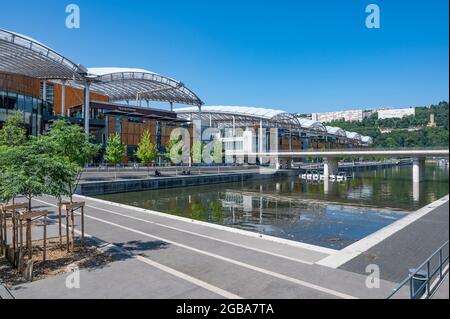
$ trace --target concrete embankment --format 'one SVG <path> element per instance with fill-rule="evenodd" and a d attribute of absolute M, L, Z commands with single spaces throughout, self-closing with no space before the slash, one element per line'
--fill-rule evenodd
<path fill-rule="evenodd" d="M 285 170 L 262 172 L 258 171 L 248 172 L 229 172 L 222 174 L 212 174 L 185 176 L 167 177 L 140 179 L 125 179 L 113 181 L 92 181 L 80 183 L 77 189 L 76 194 L 80 195 L 91 196 L 119 193 L 171 188 L 182 187 L 195 186 L 211 184 L 239 182 L 291 176 L 298 175 L 298 170 Z"/>

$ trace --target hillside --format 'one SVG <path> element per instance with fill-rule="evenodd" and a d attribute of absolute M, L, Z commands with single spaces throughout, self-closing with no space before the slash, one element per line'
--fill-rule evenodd
<path fill-rule="evenodd" d="M 361 122 L 350 122 L 341 120 L 328 123 L 325 124 L 327 125 L 340 127 L 348 131 L 354 131 L 374 138 L 374 143 L 373 147 L 387 148 L 406 147 L 420 147 L 443 146 L 448 146 L 449 142 L 449 107 L 448 102 L 441 102 L 437 105 L 433 105 L 429 107 L 417 107 L 415 111 L 415 115 L 408 116 L 403 118 L 387 119 L 378 119 L 378 115 L 376 112 Z M 435 119 L 436 127 L 428 127 L 431 112 L 435 114 Z M 382 131 L 388 131 L 388 133 L 382 133 Z"/>

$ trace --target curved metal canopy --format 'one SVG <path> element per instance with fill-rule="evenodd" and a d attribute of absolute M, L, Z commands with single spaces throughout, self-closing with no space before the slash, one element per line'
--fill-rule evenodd
<path fill-rule="evenodd" d="M 327 131 L 329 134 L 342 137 L 346 137 L 347 136 L 346 131 L 338 127 L 336 127 L 326 126 Z"/>
<path fill-rule="evenodd" d="M 50 48 L 35 40 L 20 34 L 2 29 L 0 29 L 0 71 L 10 73 L 14 73 L 41 79 L 81 79 L 86 70 L 85 68 L 74 63 L 70 60 Z"/>
<path fill-rule="evenodd" d="M 197 95 L 190 90 L 181 82 L 146 70 L 122 68 L 98 68 L 86 69 L 81 65 L 77 64 L 40 42 L 26 36 L 6 30 L 0 28 L 0 72 L 4 72 L 23 75 L 43 80 L 74 80 L 70 83 L 77 88 L 87 81 L 91 82 L 91 89 L 109 97 L 110 101 L 135 100 L 159 101 L 200 106 L 204 104 Z"/>
<path fill-rule="evenodd" d="M 200 114 L 197 109 L 192 107 L 175 109 L 174 111 L 177 112 L 178 117 L 187 119 L 198 118 L 200 115 L 202 120 L 220 123 L 220 125 L 226 127 L 232 125 L 233 121 L 238 126 L 246 126 L 259 125 L 262 120 L 264 127 L 273 127 L 281 124 L 287 126 L 292 129 L 299 129 L 300 125 L 299 120 L 289 113 L 279 110 L 252 107 L 230 106 L 203 106 Z"/>
<path fill-rule="evenodd" d="M 203 104 L 199 97 L 185 86 L 182 82 L 142 69 L 124 68 L 88 68 L 89 77 L 94 79 L 91 85 L 91 89 L 108 96 L 111 101 L 138 100 L 145 100 L 169 102 L 199 106 Z"/>
<path fill-rule="evenodd" d="M 368 136 L 362 136 L 361 138 L 361 142 L 368 145 L 373 144 L 374 141 L 372 137 Z"/>
<path fill-rule="evenodd" d="M 307 119 L 302 118 L 298 118 L 301 125 L 301 127 L 308 129 L 326 133 L 327 131 L 326 127 L 320 122 L 315 121 Z"/>
<path fill-rule="evenodd" d="M 358 140 L 356 141 L 361 141 L 361 135 L 355 132 L 350 132 L 346 131 L 347 138 L 349 139 Z"/>

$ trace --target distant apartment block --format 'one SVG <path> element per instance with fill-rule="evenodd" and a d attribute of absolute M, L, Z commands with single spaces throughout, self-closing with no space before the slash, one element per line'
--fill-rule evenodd
<path fill-rule="evenodd" d="M 366 112 L 362 110 L 350 110 L 348 111 L 329 112 L 319 113 L 313 113 L 312 116 L 312 120 L 324 123 L 327 123 L 336 120 L 354 121 L 358 121 L 361 122 L 366 116 Z"/>
<path fill-rule="evenodd" d="M 312 113 L 311 118 L 312 120 L 324 123 L 328 123 L 335 120 L 356 121 L 360 122 L 364 119 L 370 116 L 377 111 L 379 119 L 398 118 L 402 118 L 411 115 L 415 115 L 415 108 L 390 109 L 386 108 L 379 108 L 381 109 L 363 110 L 353 110 L 332 112 Z"/>
<path fill-rule="evenodd" d="M 401 118 L 412 115 L 415 115 L 415 108 L 404 108 L 400 109 L 382 109 L 378 110 L 378 118 L 381 119 L 397 118 Z"/>

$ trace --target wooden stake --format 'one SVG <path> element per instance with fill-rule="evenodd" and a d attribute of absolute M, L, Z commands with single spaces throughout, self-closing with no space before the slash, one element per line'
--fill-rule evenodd
<path fill-rule="evenodd" d="M 0 207 L 0 255 L 3 255 L 4 248 L 3 235 L 3 209 L 4 208 Z"/>
<path fill-rule="evenodd" d="M 44 228 L 43 233 L 44 231 L 43 238 L 43 262 L 47 261 L 46 260 L 46 256 L 47 240 L 47 215 L 44 215 Z"/>
<path fill-rule="evenodd" d="M 74 248 L 75 234 L 74 216 L 74 211 L 75 210 L 71 209 L 71 218 L 72 226 L 71 224 L 72 230 L 72 240 L 71 245 L 72 253 L 74 252 Z"/>
<path fill-rule="evenodd" d="M 26 238 L 27 244 L 28 256 L 31 261 L 32 258 L 32 248 L 31 231 L 31 219 L 27 219 L 26 222 Z"/>
<path fill-rule="evenodd" d="M 6 216 L 6 211 L 4 211 L 3 214 L 3 229 L 4 245 L 6 251 L 7 249 L 8 242 L 7 239 L 7 233 Z"/>
<path fill-rule="evenodd" d="M 19 254 L 18 267 L 19 271 L 22 271 L 23 263 L 23 222 L 20 218 L 19 223 L 19 228 L 20 226 L 19 233 Z"/>
<path fill-rule="evenodd" d="M 84 247 L 84 240 L 85 236 L 84 227 L 85 229 L 84 220 L 84 204 L 81 208 L 81 219 L 82 235 L 82 244 Z"/>
<path fill-rule="evenodd" d="M 12 248 L 14 252 L 15 255 L 17 250 L 16 235 L 17 235 L 16 230 L 16 224 L 15 211 L 13 211 L 12 214 L 11 218 L 12 222 Z"/>
<path fill-rule="evenodd" d="M 59 227 L 59 241 L 61 249 L 62 249 L 62 218 L 62 209 L 61 207 L 62 203 L 60 202 L 58 206 L 58 211 Z"/>
<path fill-rule="evenodd" d="M 69 254 L 70 250 L 70 245 L 69 247 L 70 240 L 69 235 L 70 237 L 69 232 L 70 223 L 69 220 L 69 213 L 67 209 L 66 210 L 66 237 L 67 251 Z"/>

